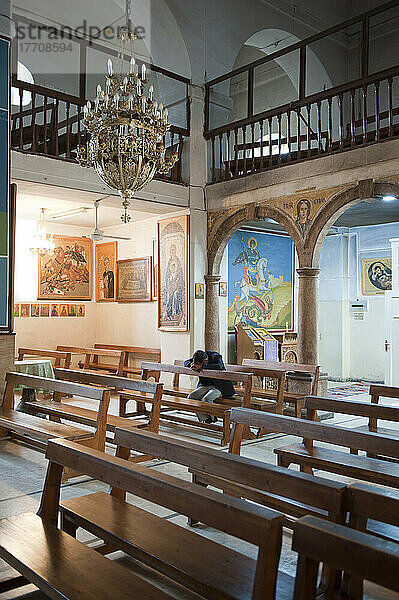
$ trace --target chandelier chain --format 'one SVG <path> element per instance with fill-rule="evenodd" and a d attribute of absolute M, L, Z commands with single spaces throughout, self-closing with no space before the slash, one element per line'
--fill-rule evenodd
<path fill-rule="evenodd" d="M 126 26 L 129 31 L 131 28 L 131 0 L 126 0 Z"/>

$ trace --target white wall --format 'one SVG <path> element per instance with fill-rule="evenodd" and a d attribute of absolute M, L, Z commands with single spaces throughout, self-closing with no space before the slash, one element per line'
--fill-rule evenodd
<path fill-rule="evenodd" d="M 194 282 L 203 282 L 206 266 L 206 213 L 193 210 L 190 216 L 190 261 L 189 294 L 190 328 L 189 332 L 160 332 L 157 327 L 157 302 L 121 303 L 114 302 L 110 303 L 83 302 L 86 306 L 86 316 L 82 318 L 65 317 L 33 318 L 15 318 L 16 346 L 35 347 L 53 349 L 60 344 L 83 346 L 92 346 L 95 342 L 121 344 L 148 347 L 161 348 L 162 359 L 167 362 L 190 357 L 195 349 L 204 347 L 204 300 L 194 300 Z M 17 219 L 16 246 L 15 303 L 27 302 L 37 303 L 37 257 L 29 251 L 29 242 L 36 227 L 36 222 Z M 149 219 L 118 226 L 107 228 L 105 232 L 111 235 L 121 235 L 132 239 L 128 241 L 118 241 L 118 259 L 136 258 L 148 256 L 152 256 L 153 248 L 152 244 L 157 235 L 157 227 L 158 215 Z M 68 235 L 84 235 L 92 231 L 82 228 L 57 224 L 47 226 L 48 231 Z M 93 299 L 95 281 L 93 276 Z"/>
<path fill-rule="evenodd" d="M 385 375 L 385 296 L 362 296 L 361 269 L 361 258 L 381 258 L 390 256 L 390 248 L 389 239 L 399 235 L 399 223 L 391 224 L 352 228 L 341 234 L 327 237 L 322 248 L 320 266 L 319 305 L 319 330 L 320 340 L 319 347 L 320 363 L 323 371 L 327 371 L 331 379 L 348 380 L 384 381 Z M 350 311 L 350 302 L 358 299 L 367 301 L 368 309 L 363 315 L 363 320 L 355 320 L 354 313 Z"/>

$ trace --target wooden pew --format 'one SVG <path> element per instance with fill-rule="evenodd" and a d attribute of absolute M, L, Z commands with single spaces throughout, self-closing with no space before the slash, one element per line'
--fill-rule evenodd
<path fill-rule="evenodd" d="M 230 440 L 230 410 L 232 406 L 250 406 L 252 383 L 252 375 L 246 373 L 206 370 L 206 377 L 212 379 L 222 379 L 240 383 L 245 389 L 243 397 L 223 398 L 218 398 L 216 403 L 206 403 L 185 397 L 179 397 L 163 393 L 161 404 L 161 420 L 165 420 L 202 428 L 222 433 L 221 445 L 227 445 Z M 189 368 L 161 363 L 142 362 L 142 379 L 147 380 L 151 372 L 156 371 L 160 373 L 169 373 L 173 375 L 185 375 L 198 377 L 198 373 Z M 177 410 L 192 413 L 207 413 L 223 420 L 223 425 L 203 423 L 168 413 Z M 138 406 L 138 414 L 146 414 L 143 399 L 131 392 L 127 393 L 123 392 L 120 397 L 123 408 L 119 413 L 128 416 L 125 408 L 128 401 L 135 400 Z M 245 437 L 254 437 L 248 428 L 244 432 Z"/>
<path fill-rule="evenodd" d="M 61 367 L 62 368 L 67 369 L 70 367 L 71 359 L 71 353 L 67 352 L 55 351 L 43 349 L 19 348 L 17 360 L 20 361 L 24 360 L 27 357 L 37 356 L 49 359 L 51 359 L 55 368 Z"/>
<path fill-rule="evenodd" d="M 108 350 L 97 348 L 92 348 L 57 345 L 57 351 L 66 352 L 77 355 L 84 355 L 85 357 L 82 368 L 87 371 L 95 370 L 96 372 L 100 367 L 98 363 L 99 357 L 113 358 L 117 360 L 117 366 L 115 374 L 119 376 L 123 376 L 123 369 L 125 361 L 125 352 L 114 350 Z M 106 367 L 105 372 L 110 371 Z M 92 367 L 93 364 L 98 366 Z"/>
<path fill-rule="evenodd" d="M 109 350 L 125 351 L 125 359 L 123 369 L 123 375 L 132 375 L 137 378 L 141 378 L 141 361 L 148 360 L 159 363 L 161 362 L 161 350 L 156 348 L 150 348 L 122 345 L 95 343 L 93 348 L 99 348 Z M 116 372 L 116 365 L 100 363 L 103 370 L 107 367 L 110 372 Z M 98 363 L 98 358 L 91 364 L 91 368 L 96 368 L 94 364 Z M 159 372 L 151 375 L 155 378 L 159 376 Z M 139 361 L 138 365 L 128 363 Z"/>
<path fill-rule="evenodd" d="M 0 520 L 0 557 L 21 575 L 2 581 L 0 591 L 15 590 L 29 583 L 33 584 L 49 598 L 75 600 L 131 600 L 135 598 L 142 598 L 146 600 L 173 600 L 174 596 L 148 582 L 115 561 L 110 560 L 78 540 L 57 528 L 58 509 L 63 466 L 77 468 L 86 474 L 95 474 L 95 466 L 86 467 L 85 456 L 94 456 L 104 473 L 104 480 L 114 482 L 118 475 L 118 470 L 112 462 L 114 460 L 95 450 L 83 447 L 73 442 L 72 447 L 59 445 L 54 452 L 53 439 L 49 444 L 49 462 L 40 508 L 38 514 L 28 513 Z M 136 479 L 134 470 L 129 478 L 133 488 Z M 78 460 L 67 460 L 73 451 Z M 145 480 L 151 482 L 151 476 Z"/>
<path fill-rule="evenodd" d="M 399 493 L 395 490 L 384 489 L 362 483 L 357 483 L 348 486 L 345 498 L 345 507 L 349 517 L 349 525 L 356 529 L 377 535 L 382 538 L 399 542 Z"/>
<path fill-rule="evenodd" d="M 133 427 L 144 428 L 156 433 L 159 429 L 159 421 L 163 384 L 117 377 L 117 376 L 73 370 L 57 369 L 55 373 L 57 379 L 72 382 L 106 388 L 110 390 L 130 390 L 139 395 L 144 395 L 146 402 L 151 404 L 151 409 L 145 419 L 128 419 L 108 414 L 106 421 L 106 428 L 108 432 L 114 433 L 117 427 Z M 96 423 L 97 417 L 96 411 L 64 402 L 51 401 L 41 401 L 27 404 L 33 411 L 47 414 L 58 419 L 62 418 L 74 422 L 93 427 Z M 152 455 L 135 457 L 132 462 L 139 462 L 151 459 Z M 113 438 L 107 437 L 106 441 L 114 443 Z"/>
<path fill-rule="evenodd" d="M 0 437 L 10 436 L 29 441 L 31 445 L 42 451 L 46 449 L 48 440 L 55 437 L 64 437 L 70 439 L 81 439 L 84 445 L 104 451 L 105 445 L 105 434 L 106 418 L 110 397 L 110 390 L 93 387 L 16 373 L 6 373 L 6 385 L 0 409 Z M 70 425 L 52 422 L 33 415 L 22 413 L 14 410 L 14 388 L 21 385 L 25 385 L 33 389 L 46 389 L 53 392 L 56 398 L 63 393 L 98 401 L 99 407 L 94 433 Z"/>
<path fill-rule="evenodd" d="M 393 591 L 399 592 L 399 544 L 379 539 L 369 534 L 361 532 L 311 516 L 307 516 L 298 520 L 295 525 L 292 545 L 292 549 L 298 553 L 298 559 L 295 586 L 294 600 L 336 600 L 343 599 L 360 600 L 364 597 L 358 583 L 365 578 L 371 582 Z M 330 590 L 325 594 L 319 595 L 318 584 L 318 575 L 320 562 L 347 573 L 341 582 L 339 578 L 334 589 Z"/>
<path fill-rule="evenodd" d="M 306 395 L 317 395 L 320 372 L 320 367 L 316 365 L 308 365 L 297 363 L 293 363 L 247 359 L 243 359 L 242 364 L 245 367 L 255 367 L 269 369 L 273 369 L 277 371 L 281 371 L 285 373 L 292 372 L 307 374 L 311 376 L 310 392 L 303 394 L 299 394 L 292 392 L 284 391 L 284 402 L 294 405 L 295 416 L 300 418 Z M 260 397 L 265 398 L 276 398 L 276 390 L 256 390 L 256 394 Z"/>
<path fill-rule="evenodd" d="M 378 405 L 381 397 L 385 397 L 395 401 L 399 400 L 399 387 L 392 387 L 383 385 L 371 384 L 370 387 L 369 392 L 371 399 L 371 403 Z M 368 425 L 361 426 L 354 428 L 357 431 L 370 431 L 382 434 L 399 437 L 399 432 L 389 428 L 378 426 L 378 419 L 375 415 L 370 415 Z M 384 421 L 384 416 L 381 415 L 380 419 Z M 353 448 L 353 452 L 357 451 Z M 399 413 L 399 407 L 398 409 L 398 415 Z"/>
<path fill-rule="evenodd" d="M 101 492 L 60 502 L 62 528 L 73 535 L 79 526 L 103 539 L 107 546 L 100 550 L 105 553 L 119 549 L 206 599 L 213 598 L 267 600 L 292 598 L 292 577 L 279 573 L 276 596 L 275 591 L 281 542 L 283 516 L 277 512 L 211 491 L 162 473 L 133 465 L 124 459 L 131 449 L 145 453 L 149 450 L 161 458 L 169 460 L 179 456 L 179 462 L 194 466 L 201 464 L 207 469 L 228 472 L 243 468 L 240 457 L 233 457 L 216 452 L 211 455 L 201 446 L 172 441 L 167 437 L 144 431 L 116 430 L 118 449 L 117 457 L 105 456 L 88 449 L 81 449 L 72 443 L 51 442 L 47 454 L 50 461 L 46 488 L 59 486 L 59 464 L 74 468 L 78 465 L 86 474 L 112 486 L 111 495 Z M 258 546 L 258 556 L 255 560 L 164 519 L 125 502 L 127 492 L 181 514 L 195 518 L 218 530 Z M 51 503 L 51 517 L 55 520 L 58 498 Z M 262 478 L 262 467 L 257 465 L 252 474 Z M 49 514 L 48 503 L 41 507 Z"/>
<path fill-rule="evenodd" d="M 260 424 L 268 430 L 278 433 L 302 437 L 304 442 L 280 447 L 274 450 L 277 456 L 279 466 L 287 467 L 291 464 L 299 464 L 302 471 L 312 473 L 314 469 L 330 472 L 361 480 L 397 488 L 399 484 L 399 464 L 389 463 L 383 460 L 349 454 L 341 450 L 331 449 L 313 445 L 313 440 L 348 448 L 354 447 L 374 454 L 378 452 L 394 458 L 399 458 L 399 440 L 393 437 L 385 436 L 370 432 L 358 432 L 335 425 L 258 411 L 257 419 Z M 340 404 L 340 412 L 345 412 L 345 404 L 354 404 L 365 411 L 370 408 L 370 404 L 358 402 L 354 403 L 343 400 L 322 399 L 323 403 L 319 403 L 319 397 L 308 397 L 304 406 L 314 414 L 320 405 L 328 410 L 334 410 L 333 403 Z M 242 424 L 249 424 L 254 418 L 253 411 L 241 408 L 239 417 Z M 374 410 L 382 409 L 389 410 L 385 407 L 372 406 Z M 352 410 L 352 406 L 348 406 L 347 411 Z"/>
<path fill-rule="evenodd" d="M 344 523 L 346 514 L 345 499 L 346 485 L 307 474 L 293 471 L 267 464 L 265 468 L 265 477 L 258 487 L 245 485 L 246 478 L 230 480 L 224 475 L 220 477 L 202 471 L 190 470 L 194 483 L 205 486 L 210 485 L 222 490 L 226 493 L 246 499 L 283 512 L 286 516 L 285 525 L 291 529 L 296 518 L 309 514 L 325 518 L 340 523 Z M 242 410 L 238 409 L 232 409 L 230 418 L 233 426 L 233 433 L 228 452 L 236 456 L 240 454 L 243 430 L 241 419 Z M 247 418 L 246 424 L 259 429 L 259 411 L 250 410 L 250 419 Z M 251 464 L 258 462 L 250 459 L 242 459 Z M 190 525 L 196 524 L 191 521 Z"/>

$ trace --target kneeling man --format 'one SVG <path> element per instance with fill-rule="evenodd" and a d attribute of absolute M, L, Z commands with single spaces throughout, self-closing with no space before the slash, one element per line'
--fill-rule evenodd
<path fill-rule="evenodd" d="M 199 400 L 206 402 L 213 402 L 221 397 L 231 397 L 235 395 L 235 390 L 231 381 L 220 379 L 213 379 L 202 376 L 199 376 L 199 381 L 197 389 L 190 394 L 188 398 Z M 197 350 L 191 359 L 186 360 L 184 364 L 198 373 L 202 373 L 206 370 L 215 370 L 226 371 L 222 357 L 219 353 L 212 351 L 207 351 Z M 210 414 L 197 414 L 199 421 L 206 423 L 212 423 L 217 421 L 217 417 L 212 417 Z"/>

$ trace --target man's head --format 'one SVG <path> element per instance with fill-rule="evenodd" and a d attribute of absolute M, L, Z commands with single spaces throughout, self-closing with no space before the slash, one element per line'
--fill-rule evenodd
<path fill-rule="evenodd" d="M 208 357 L 205 351 L 199 350 L 198 350 L 194 353 L 193 358 L 193 360 L 191 366 L 191 368 L 197 371 L 201 371 L 203 368 L 208 362 Z"/>

